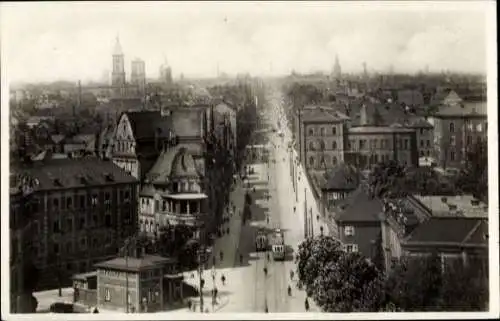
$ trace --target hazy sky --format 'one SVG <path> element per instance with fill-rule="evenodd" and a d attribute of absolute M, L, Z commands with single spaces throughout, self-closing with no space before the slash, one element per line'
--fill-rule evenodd
<path fill-rule="evenodd" d="M 356 72 L 361 70 L 363 60 L 367 63 L 369 70 L 387 71 L 392 64 L 395 71 L 412 71 L 426 69 L 437 71 L 445 69 L 457 71 L 484 72 L 486 63 L 486 3 L 448 3 L 426 2 L 419 4 L 389 2 L 378 6 L 347 2 L 231 3 L 175 3 L 171 2 L 109 3 L 2 3 L 0 9 L 1 42 L 2 58 L 9 81 L 100 80 L 105 71 L 111 71 L 111 53 L 118 33 L 125 56 L 125 66 L 128 80 L 130 69 L 130 61 L 136 57 L 145 60 L 147 77 L 157 77 L 159 68 L 165 56 L 172 68 L 175 78 L 182 72 L 187 76 L 215 76 L 218 63 L 220 70 L 228 73 L 249 72 L 253 75 L 283 74 L 295 69 L 298 73 L 319 70 L 330 71 L 337 53 L 344 72 Z"/>

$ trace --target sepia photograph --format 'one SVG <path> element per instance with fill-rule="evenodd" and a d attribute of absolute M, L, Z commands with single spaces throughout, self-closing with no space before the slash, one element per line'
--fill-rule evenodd
<path fill-rule="evenodd" d="M 1 107 L 2 319 L 151 319 L 269 319 L 356 319 L 499 318 L 499 243 L 496 2 L 484 1 L 214 1 L 48 2 L 1 2 L 0 7 Z"/>

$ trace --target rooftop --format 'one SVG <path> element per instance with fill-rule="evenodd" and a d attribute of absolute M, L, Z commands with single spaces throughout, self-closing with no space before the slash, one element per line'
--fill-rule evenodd
<path fill-rule="evenodd" d="M 23 167 L 16 170 L 17 174 L 24 175 L 32 178 L 35 183 L 34 190 L 38 191 L 60 189 L 80 188 L 89 186 L 107 185 L 129 183 L 138 183 L 135 178 L 110 161 L 105 161 L 94 158 L 84 158 L 80 159 L 51 159 L 38 162 L 29 167 Z"/>
<path fill-rule="evenodd" d="M 160 111 L 144 111 L 128 111 L 124 113 L 127 117 L 131 125 L 133 133 L 134 133 L 135 139 L 153 139 L 157 134 L 161 137 L 167 137 L 169 134 L 169 129 L 172 127 L 171 122 L 171 118 L 162 116 Z"/>
<path fill-rule="evenodd" d="M 327 122 L 348 120 L 349 118 L 348 116 L 327 106 L 306 106 L 301 112 L 302 121 L 307 122 Z"/>
<path fill-rule="evenodd" d="M 129 256 L 128 258 L 122 257 L 117 257 L 113 259 L 95 264 L 94 266 L 97 268 L 111 269 L 115 270 L 136 272 L 147 269 L 171 263 L 175 263 L 174 259 L 153 255 L 145 255 L 139 258 Z"/>
<path fill-rule="evenodd" d="M 414 129 L 402 127 L 394 126 L 356 126 L 358 127 L 353 127 L 349 128 L 349 133 L 375 133 L 373 134 L 380 133 L 409 133 L 414 132 Z"/>
<path fill-rule="evenodd" d="M 433 216 L 438 217 L 460 217 L 483 218 L 488 218 L 488 212 L 487 205 L 482 202 L 477 201 L 477 204 L 473 205 L 476 199 L 471 195 L 465 195 L 453 197 L 448 196 L 428 196 L 414 195 L 414 197 L 427 207 L 431 211 Z M 441 198 L 446 197 L 446 204 Z"/>
<path fill-rule="evenodd" d="M 459 104 L 450 106 L 441 106 L 439 110 L 436 114 L 436 116 L 470 116 L 487 117 L 487 103 L 482 101 L 477 102 L 463 102 Z"/>
<path fill-rule="evenodd" d="M 405 243 L 410 245 L 413 243 L 447 243 L 465 245 L 487 245 L 488 243 L 487 235 L 488 231 L 488 224 L 486 219 L 477 218 L 439 217 L 434 217 L 417 226 L 406 239 Z"/>
<path fill-rule="evenodd" d="M 352 193 L 343 203 L 343 209 L 336 215 L 335 220 L 343 222 L 379 222 L 379 215 L 383 210 L 383 204 L 380 199 L 371 197 L 363 186 L 359 186 L 357 190 Z"/>

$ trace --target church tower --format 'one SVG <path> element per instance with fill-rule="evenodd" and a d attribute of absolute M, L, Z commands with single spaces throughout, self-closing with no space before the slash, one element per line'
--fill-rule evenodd
<path fill-rule="evenodd" d="M 333 78 L 337 80 L 340 80 L 341 76 L 341 67 L 339 61 L 338 55 L 336 55 L 335 58 L 335 63 L 333 69 Z"/>
<path fill-rule="evenodd" d="M 125 83 L 124 57 L 124 55 L 117 35 L 115 45 L 112 56 L 113 61 L 112 76 L 112 87 L 124 87 Z"/>

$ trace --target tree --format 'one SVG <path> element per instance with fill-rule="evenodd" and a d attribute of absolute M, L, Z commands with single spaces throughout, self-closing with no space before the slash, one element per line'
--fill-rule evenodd
<path fill-rule="evenodd" d="M 435 310 L 439 304 L 440 298 L 440 290 L 442 282 L 441 263 L 439 257 L 435 254 L 422 258 L 404 258 L 394 266 L 389 275 L 386 284 L 387 300 L 391 302 L 404 311 L 412 311 Z"/>
<path fill-rule="evenodd" d="M 318 305 L 326 312 L 376 311 L 380 310 L 384 303 L 383 280 L 382 275 L 376 267 L 358 253 L 348 253 L 343 251 L 340 242 L 328 236 L 324 236 L 314 239 L 307 239 L 300 244 L 296 260 L 298 264 L 298 287 L 305 286 L 307 295 L 313 298 Z"/>
<path fill-rule="evenodd" d="M 460 186 L 463 192 L 470 193 L 476 197 L 481 199 L 487 201 L 488 193 L 488 150 L 487 141 L 479 140 L 466 154 L 465 166 L 461 171 L 456 182 L 456 186 Z"/>

